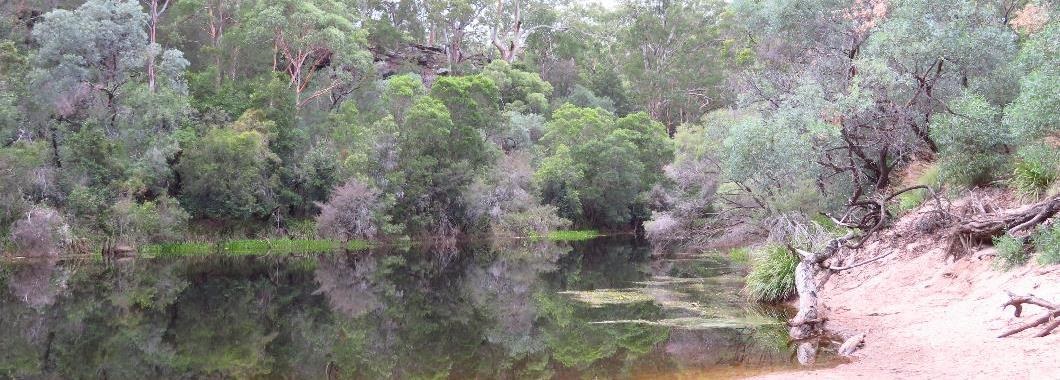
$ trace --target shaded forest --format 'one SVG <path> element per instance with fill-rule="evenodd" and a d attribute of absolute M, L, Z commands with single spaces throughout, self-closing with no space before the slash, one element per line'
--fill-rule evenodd
<path fill-rule="evenodd" d="M 847 230 L 870 232 L 930 199 L 984 187 L 1008 188 L 1031 202 L 1057 196 L 1060 89 L 1060 25 L 1055 2 L 1014 0 L 944 4 L 930 1 L 622 1 L 608 6 L 580 2 L 455 0 L 338 1 L 91 0 L 83 1 L 7 2 L 0 7 L 0 227 L 9 247 L 75 247 L 110 238 L 136 243 L 278 236 L 351 240 L 419 239 L 448 240 L 467 235 L 524 236 L 571 228 L 643 231 L 658 244 L 694 244 L 756 235 L 813 250 Z M 1020 245 L 1023 257 L 1036 248 L 1047 263 L 1058 258 L 1046 225 Z"/>

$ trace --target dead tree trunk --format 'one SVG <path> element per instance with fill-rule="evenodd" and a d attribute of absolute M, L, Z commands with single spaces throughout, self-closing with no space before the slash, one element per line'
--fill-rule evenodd
<path fill-rule="evenodd" d="M 995 237 L 1005 234 L 1016 234 L 1030 229 L 1056 215 L 1060 210 L 1060 194 L 1034 204 L 1010 210 L 992 213 L 977 215 L 953 227 L 950 232 L 950 240 L 946 257 L 961 258 L 977 244 L 990 241 Z"/>

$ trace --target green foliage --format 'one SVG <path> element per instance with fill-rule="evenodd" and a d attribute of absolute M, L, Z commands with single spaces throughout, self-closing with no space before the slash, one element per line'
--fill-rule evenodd
<path fill-rule="evenodd" d="M 544 114 L 547 110 L 547 98 L 553 94 L 553 85 L 541 79 L 540 74 L 524 71 L 513 67 L 507 62 L 503 60 L 494 60 L 483 68 L 482 75 L 491 79 L 498 88 L 502 103 L 507 110 Z"/>
<path fill-rule="evenodd" d="M 1060 113 L 1056 112 L 1060 105 L 1060 97 L 1055 95 L 1060 92 L 1060 50 L 1055 42 L 1060 38 L 1060 23 L 1054 21 L 1047 24 L 1044 30 L 1034 34 L 1023 44 L 1018 57 L 1017 64 L 1026 74 L 1020 78 L 1020 92 L 1014 101 L 1005 108 L 1004 120 L 1019 142 L 1030 142 L 1046 135 L 1060 131 Z"/>
<path fill-rule="evenodd" d="M 726 164 L 726 179 L 740 183 L 756 185 L 755 191 L 760 192 L 765 197 L 772 212 L 780 213 L 792 210 L 805 210 L 818 207 L 823 203 L 820 192 L 812 187 L 820 168 L 805 158 L 816 156 L 812 146 L 806 142 L 813 136 L 783 124 L 775 125 L 763 120 L 751 117 L 743 119 L 733 125 L 724 141 Z"/>
<path fill-rule="evenodd" d="M 180 205 L 176 200 L 168 197 L 162 197 L 155 200 L 138 203 L 130 199 L 121 199 L 110 207 L 108 222 L 110 231 L 126 240 L 137 243 L 155 243 L 179 241 L 184 238 L 190 216 Z"/>
<path fill-rule="evenodd" d="M 616 120 L 611 114 L 599 109 L 581 108 L 568 104 L 556 110 L 547 126 L 543 139 L 550 153 L 542 162 L 534 178 L 540 184 L 545 202 L 555 205 L 560 209 L 560 215 L 583 225 L 613 227 L 620 226 L 634 219 L 647 219 L 642 211 L 644 200 L 640 195 L 648 190 L 660 179 L 662 166 L 673 158 L 673 148 L 662 125 L 649 119 L 643 114 L 633 114 Z"/>
<path fill-rule="evenodd" d="M 1037 260 L 1040 265 L 1051 265 L 1060 264 L 1060 223 L 1055 223 L 1051 226 L 1041 226 L 1033 237 L 1033 242 L 1037 252 Z"/>
<path fill-rule="evenodd" d="M 579 241 L 590 240 L 602 236 L 600 232 L 596 230 L 570 230 L 568 231 L 551 231 L 544 235 L 536 238 L 542 238 L 549 241 Z"/>
<path fill-rule="evenodd" d="M 1009 183 L 1022 195 L 1035 199 L 1044 194 L 1060 176 L 1060 154 L 1055 147 L 1042 144 L 1034 144 L 1022 147 L 1016 152 L 1013 173 Z"/>
<path fill-rule="evenodd" d="M 1007 235 L 994 238 L 993 242 L 994 246 L 997 251 L 997 257 L 995 260 L 995 267 L 1006 271 L 1023 265 L 1028 262 L 1030 255 L 1027 251 L 1021 239 Z"/>
<path fill-rule="evenodd" d="M 91 186 L 106 186 L 123 177 L 127 163 L 123 158 L 124 154 L 124 147 L 119 140 L 112 139 L 105 135 L 101 127 L 86 126 L 68 137 L 60 153 L 62 161 L 67 168 L 65 172 L 74 182 L 81 183 Z"/>
<path fill-rule="evenodd" d="M 404 127 L 397 133 L 396 141 L 399 158 L 395 166 L 386 175 L 388 184 L 384 191 L 394 194 L 400 193 L 392 213 L 396 222 L 405 223 L 410 232 L 418 233 L 456 226 L 466 223 L 462 217 L 464 206 L 462 194 L 476 174 L 484 170 L 492 158 L 492 154 L 482 136 L 472 125 L 455 123 L 445 103 L 431 96 L 425 96 L 417 99 L 408 112 Z"/>
<path fill-rule="evenodd" d="M 898 196 L 898 206 L 899 210 L 906 211 L 914 209 L 920 206 L 925 200 L 930 198 L 931 194 L 928 190 L 922 189 L 918 189 L 903 193 Z M 940 170 L 938 164 L 932 164 L 923 169 L 923 170 L 915 181 L 915 185 L 926 186 L 930 187 L 937 192 L 941 189 Z"/>
<path fill-rule="evenodd" d="M 39 183 L 42 175 L 47 173 L 42 166 L 45 162 L 48 148 L 42 143 L 21 143 L 8 147 L 0 148 L 0 233 L 6 235 L 7 227 L 26 212 L 31 205 L 31 201 L 48 195 L 40 185 L 47 185 Z"/>
<path fill-rule="evenodd" d="M 967 187 L 989 184 L 1005 169 L 1006 160 L 1003 154 L 1006 145 L 1009 141 L 1007 132 L 999 120 L 1000 112 L 998 108 L 988 103 L 982 96 L 966 95 L 952 101 L 949 106 L 955 114 L 940 114 L 932 119 L 931 134 L 939 146 L 941 163 L 940 169 L 945 182 Z"/>
<path fill-rule="evenodd" d="M 740 247 L 729 250 L 728 255 L 729 259 L 734 263 L 743 266 L 749 266 L 753 264 L 752 254 L 752 250 L 748 247 Z"/>
<path fill-rule="evenodd" d="M 795 269 L 799 260 L 785 247 L 777 245 L 770 245 L 759 249 L 755 250 L 752 269 L 747 276 L 744 291 L 749 300 L 756 302 L 775 303 L 786 301 L 795 295 Z"/>
<path fill-rule="evenodd" d="M 491 129 L 493 121 L 497 119 L 499 108 L 498 98 L 500 98 L 500 92 L 493 80 L 482 74 L 478 75 L 454 77 L 440 77 L 432 86 L 430 91 L 431 97 L 442 102 L 448 109 L 453 123 L 461 127 L 469 127 L 483 131 Z"/>
<path fill-rule="evenodd" d="M 293 93 L 293 106 L 299 111 L 316 98 L 310 90 L 340 85 L 353 85 L 362 78 L 354 73 L 372 70 L 370 54 L 365 50 L 366 38 L 365 30 L 359 28 L 357 14 L 344 2 L 328 0 L 282 0 L 257 3 L 248 24 L 248 33 L 252 40 L 271 44 L 281 40 L 286 69 L 280 71 L 287 76 L 292 86 L 287 86 Z M 319 51 L 327 51 L 328 65 L 321 65 L 321 57 L 312 55 Z"/>
<path fill-rule="evenodd" d="M 265 135 L 255 130 L 238 131 L 225 128 L 210 131 L 187 147 L 176 169 L 182 179 L 181 203 L 196 217 L 230 221 L 267 217 L 274 209 L 276 200 L 275 195 L 277 181 L 274 169 L 279 160 L 268 148 Z"/>

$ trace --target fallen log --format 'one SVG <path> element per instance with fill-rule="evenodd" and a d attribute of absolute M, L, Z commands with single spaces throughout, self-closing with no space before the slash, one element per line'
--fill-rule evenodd
<path fill-rule="evenodd" d="M 946 252 L 946 258 L 952 256 L 955 260 L 960 258 L 971 251 L 973 247 L 981 243 L 990 242 L 993 238 L 1006 234 L 1016 234 L 1028 230 L 1046 221 L 1060 212 L 1060 194 L 1034 204 L 1014 209 L 991 213 L 980 214 L 958 224 L 951 228 L 949 245 Z"/>
<path fill-rule="evenodd" d="M 859 333 L 861 334 L 856 334 L 847 339 L 839 348 L 838 353 L 840 356 L 847 357 L 851 356 L 864 342 L 866 337 L 866 333 Z"/>
<path fill-rule="evenodd" d="M 1032 295 L 1017 295 L 1009 293 L 1010 299 L 1001 306 L 1003 310 L 1009 306 L 1013 306 L 1015 310 L 1013 315 L 1017 318 L 1021 316 L 1023 311 L 1023 305 L 1034 305 L 1046 309 L 1046 313 L 1031 321 L 1011 329 L 998 336 L 998 338 L 1002 338 L 1010 336 L 1040 325 L 1046 326 L 1036 334 L 1035 337 L 1043 337 L 1048 335 L 1055 329 L 1060 326 L 1060 306 L 1057 305 Z"/>

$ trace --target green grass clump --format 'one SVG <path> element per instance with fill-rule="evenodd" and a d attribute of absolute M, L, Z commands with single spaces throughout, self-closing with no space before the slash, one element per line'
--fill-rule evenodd
<path fill-rule="evenodd" d="M 224 253 L 236 255 L 245 254 L 279 254 L 302 253 L 323 253 L 341 250 L 343 247 L 342 243 L 336 240 L 285 239 L 278 239 L 276 240 L 236 240 L 227 242 L 222 245 Z"/>
<path fill-rule="evenodd" d="M 746 278 L 746 282 L 744 290 L 749 300 L 754 302 L 775 303 L 782 302 L 791 298 L 795 293 L 795 269 L 799 260 L 783 246 L 775 245 L 770 245 L 758 251 L 751 271 Z"/>
<path fill-rule="evenodd" d="M 1060 223 L 1056 223 L 1050 228 L 1042 228 L 1036 233 L 1033 240 L 1037 251 L 1037 260 L 1040 265 L 1052 265 L 1060 263 Z"/>
<path fill-rule="evenodd" d="M 550 241 L 583 241 L 592 239 L 603 235 L 597 230 L 565 230 L 563 231 L 551 231 L 543 236 L 539 235 L 532 235 L 531 238 L 536 239 L 542 239 Z"/>
<path fill-rule="evenodd" d="M 353 240 L 344 244 L 340 241 L 334 240 L 294 239 L 279 239 L 273 240 L 256 239 L 252 240 L 237 240 L 215 243 L 171 243 L 147 245 L 140 248 L 140 253 L 146 257 L 188 256 L 218 254 L 229 256 L 277 254 L 310 253 L 323 253 L 339 251 L 344 249 L 353 250 L 361 250 L 370 247 L 370 243 L 362 240 Z"/>
<path fill-rule="evenodd" d="M 1040 144 L 1023 147 L 1016 154 L 1016 158 L 1013 168 L 1013 174 L 1009 182 L 1010 186 L 1022 195 L 1030 198 L 1036 199 L 1046 192 L 1049 188 L 1060 176 L 1060 154 L 1053 148 Z"/>
<path fill-rule="evenodd" d="M 184 256 L 207 255 L 218 252 L 218 245 L 211 243 L 163 243 L 161 244 L 153 244 L 142 246 L 139 250 L 141 254 L 147 257 Z"/>
<path fill-rule="evenodd" d="M 1008 235 L 1004 235 L 993 239 L 994 246 L 997 251 L 997 257 L 995 258 L 994 265 L 998 269 L 1006 271 L 1016 267 L 1024 265 L 1029 259 L 1029 255 L 1026 251 L 1023 242 L 1019 239 Z"/>
<path fill-rule="evenodd" d="M 751 252 L 750 248 L 746 247 L 741 247 L 737 248 L 734 248 L 729 251 L 728 255 L 731 261 L 736 264 L 743 265 L 747 265 L 751 264 Z"/>

